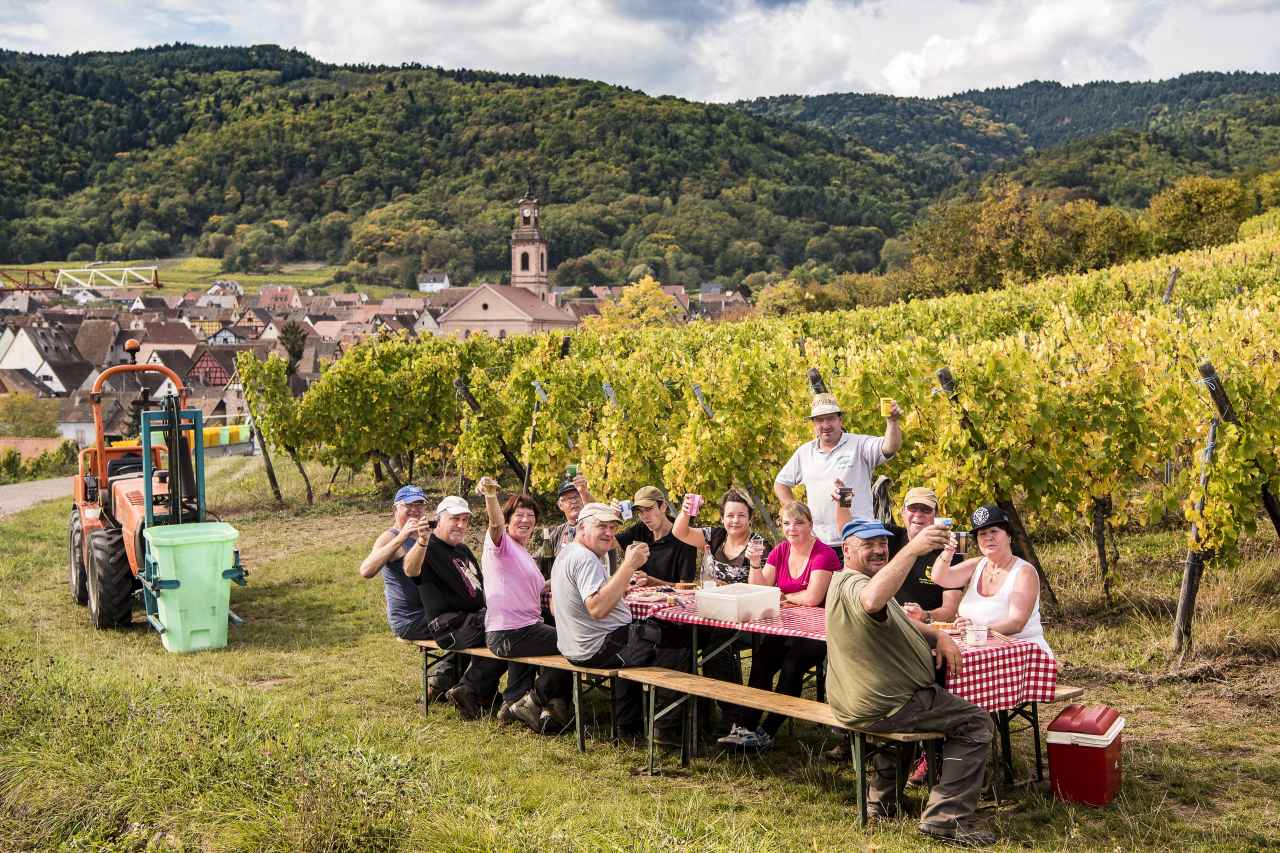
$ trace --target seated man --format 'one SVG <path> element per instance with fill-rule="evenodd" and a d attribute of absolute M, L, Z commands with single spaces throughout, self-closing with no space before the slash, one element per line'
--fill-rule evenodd
<path fill-rule="evenodd" d="M 649 557 L 649 546 L 636 542 L 627 548 L 619 570 L 610 576 L 603 560 L 614 546 L 619 517 L 613 508 L 601 503 L 588 503 L 579 513 L 575 541 L 560 551 L 552 570 L 552 603 L 557 633 L 557 647 L 567 660 L 578 666 L 610 669 L 654 665 L 687 670 L 687 650 L 665 646 L 661 641 L 663 628 L 653 620 L 634 621 L 624 598 L 632 577 Z M 634 738 L 643 732 L 640 684 L 619 680 L 615 692 L 615 718 L 621 735 Z M 658 739 L 671 743 L 670 735 Z"/>
<path fill-rule="evenodd" d="M 461 497 L 449 496 L 442 499 L 436 509 L 437 522 L 431 535 L 419 538 L 404 558 L 403 569 L 407 577 L 416 579 L 429 633 L 442 649 L 469 648 L 485 645 L 485 602 L 478 561 L 463 541 L 470 522 L 470 508 Z M 455 705 L 464 719 L 477 719 L 490 706 L 507 663 L 503 661 L 467 656 L 469 662 L 458 684 L 445 693 L 446 700 Z"/>
<path fill-rule="evenodd" d="M 857 519 L 844 527 L 845 570 L 833 577 L 826 601 L 828 644 L 827 699 L 840 723 L 886 732 L 941 731 L 945 736 L 939 779 L 920 818 L 920 832 L 939 841 L 970 846 L 994 844 L 995 835 L 972 824 L 983 780 L 993 729 L 988 713 L 951 694 L 935 682 L 934 656 L 958 673 L 962 656 L 954 641 L 929 625 L 911 620 L 893 598 L 915 560 L 922 554 L 945 547 L 951 537 L 946 529 L 934 526 L 924 529 L 889 562 L 865 559 L 863 551 L 886 551 L 890 532 L 877 521 Z M 898 749 L 894 755 L 876 754 L 868 798 L 871 815 L 882 818 L 896 818 L 897 778 L 906 779 L 911 751 Z"/>
<path fill-rule="evenodd" d="M 640 522 L 617 534 L 618 546 L 625 551 L 632 543 L 642 543 L 648 546 L 648 558 L 637 573 L 637 583 L 644 585 L 656 585 L 693 581 L 698 573 L 698 550 L 675 536 L 667 502 L 660 489 L 653 486 L 645 486 L 636 492 L 632 503 Z"/>
<path fill-rule="evenodd" d="M 414 485 L 407 485 L 397 491 L 393 504 L 393 526 L 382 533 L 359 568 L 360 575 L 368 580 L 381 573 L 383 581 L 388 624 L 396 637 L 406 640 L 423 640 L 432 638 L 416 581 L 405 575 L 403 564 L 406 555 L 420 539 L 430 534 L 430 526 L 423 517 L 426 499 L 423 490 Z M 457 655 L 449 655 L 432 666 L 428 681 L 427 701 L 442 699 L 447 691 L 457 683 L 459 676 Z"/>

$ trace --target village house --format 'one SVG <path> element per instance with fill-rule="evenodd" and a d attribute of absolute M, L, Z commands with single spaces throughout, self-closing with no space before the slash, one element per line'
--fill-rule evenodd
<path fill-rule="evenodd" d="M 73 342 L 74 334 L 60 326 L 34 323 L 18 328 L 14 337 L 0 361 L 0 370 L 24 370 L 59 395 L 64 395 L 79 387 L 89 373 L 93 372 L 93 366 L 80 355 Z"/>

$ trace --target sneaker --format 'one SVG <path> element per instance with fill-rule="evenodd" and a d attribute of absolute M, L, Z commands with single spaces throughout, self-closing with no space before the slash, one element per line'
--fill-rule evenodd
<path fill-rule="evenodd" d="M 925 785 L 928 773 L 928 769 L 927 756 L 922 754 L 916 763 L 908 778 L 907 783 L 908 787 L 916 787 Z"/>
<path fill-rule="evenodd" d="M 509 713 L 515 719 L 523 723 L 535 732 L 541 734 L 543 730 L 541 720 L 543 709 L 537 702 L 531 690 L 510 706 Z"/>
<path fill-rule="evenodd" d="M 997 837 L 993 832 L 975 827 L 960 825 L 949 825 L 927 824 L 921 823 L 918 830 L 931 840 L 950 846 L 974 848 L 994 845 L 997 841 Z"/>
<path fill-rule="evenodd" d="M 466 720 L 475 720 L 482 716 L 484 709 L 476 694 L 466 684 L 459 684 L 445 693 L 445 700 L 457 708 L 461 717 Z"/>
<path fill-rule="evenodd" d="M 564 698 L 553 698 L 543 708 L 544 726 L 544 733 L 559 734 L 572 726 L 574 717 L 570 704 Z"/>
<path fill-rule="evenodd" d="M 847 739 L 842 739 L 837 741 L 833 747 L 823 753 L 825 760 L 835 763 L 848 763 L 852 758 L 852 752 Z"/>
<path fill-rule="evenodd" d="M 733 724 L 728 734 L 718 739 L 718 744 L 725 746 L 742 747 L 744 742 L 744 738 L 752 732 L 737 724 Z"/>

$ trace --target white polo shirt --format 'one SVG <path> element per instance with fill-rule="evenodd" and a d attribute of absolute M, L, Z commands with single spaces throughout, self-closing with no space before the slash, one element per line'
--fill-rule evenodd
<path fill-rule="evenodd" d="M 840 479 L 845 486 L 854 488 L 852 511 L 853 518 L 872 518 L 874 509 L 871 491 L 871 476 L 875 468 L 888 460 L 883 451 L 883 437 L 844 432 L 834 448 L 825 452 L 819 449 L 819 440 L 815 439 L 800 446 L 777 475 L 775 482 L 790 486 L 804 484 L 806 491 L 807 504 L 813 515 L 815 536 L 825 543 L 839 549 L 841 541 L 836 522 L 836 506 L 831 497 L 835 479 Z"/>

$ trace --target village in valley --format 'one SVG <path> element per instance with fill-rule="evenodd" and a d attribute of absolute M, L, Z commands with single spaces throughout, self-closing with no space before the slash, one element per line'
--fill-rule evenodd
<path fill-rule="evenodd" d="M 191 401 L 211 423 L 231 423 L 245 419 L 246 405 L 235 367 L 237 353 L 248 351 L 263 361 L 274 353 L 291 362 L 290 389 L 298 396 L 341 354 L 367 338 L 383 335 L 467 337 L 483 333 L 494 337 L 571 329 L 600 311 L 601 303 L 618 299 L 623 287 L 593 287 L 589 297 L 551 285 L 548 273 L 548 245 L 540 226 L 538 200 L 526 196 L 519 201 L 511 243 L 511 269 L 508 282 L 452 286 L 446 273 L 429 269 L 418 276 L 418 292 L 376 299 L 363 292 L 265 283 L 253 294 L 232 277 L 213 281 L 208 287 L 173 295 L 156 295 L 152 287 L 78 286 L 35 288 L 0 286 L 0 392 L 59 399 L 58 438 L 28 439 L 17 449 L 25 456 L 53 450 L 62 441 L 90 444 L 95 430 L 88 394 L 99 374 L 109 366 L 127 361 L 126 340 L 138 340 L 138 363 L 163 364 L 188 386 Z M 131 403 L 141 395 L 158 402 L 171 390 L 156 374 L 124 374 L 108 379 L 102 398 L 106 431 L 122 432 L 129 421 Z M 748 307 L 741 294 L 708 284 L 692 295 L 682 284 L 662 285 L 662 290 L 675 301 L 681 319 L 730 317 Z"/>

